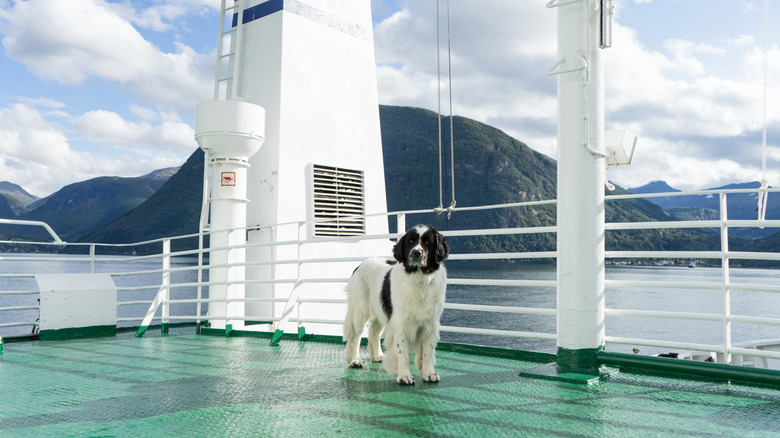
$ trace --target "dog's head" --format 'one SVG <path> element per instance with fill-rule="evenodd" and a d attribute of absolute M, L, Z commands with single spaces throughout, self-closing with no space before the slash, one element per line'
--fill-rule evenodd
<path fill-rule="evenodd" d="M 393 253 L 396 260 L 404 265 L 406 271 L 410 273 L 414 272 L 419 269 L 426 274 L 434 273 L 448 256 L 449 252 L 448 245 L 444 237 L 433 226 L 417 225 L 409 230 L 394 246 Z"/>

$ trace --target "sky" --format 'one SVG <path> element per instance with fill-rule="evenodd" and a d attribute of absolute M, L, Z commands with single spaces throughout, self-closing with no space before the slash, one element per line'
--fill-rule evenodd
<path fill-rule="evenodd" d="M 66 185 L 98 176 L 141 176 L 156 169 L 181 165 L 198 146 L 194 139 L 194 105 L 212 97 L 220 0 L 0 0 L 0 181 L 15 182 L 36 196 L 47 196 Z M 764 0 L 616 0 L 616 15 L 613 27 L 613 47 L 604 50 L 606 129 L 622 129 L 639 138 L 633 166 L 609 169 L 608 179 L 630 189 L 658 179 L 684 191 L 762 179 Z M 552 158 L 556 158 L 556 78 L 547 74 L 556 63 L 556 10 L 545 7 L 547 0 L 450 0 L 453 112 L 496 127 Z M 373 17 L 379 99 L 381 104 L 415 106 L 436 110 L 438 105 L 436 55 L 436 0 L 371 0 Z M 769 0 L 767 180 L 771 186 L 780 183 L 780 0 Z M 448 111 L 446 0 L 440 0 L 444 107 Z"/>

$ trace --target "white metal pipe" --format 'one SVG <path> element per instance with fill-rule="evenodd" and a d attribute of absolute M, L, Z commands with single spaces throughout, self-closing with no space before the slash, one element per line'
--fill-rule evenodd
<path fill-rule="evenodd" d="M 475 305 L 455 303 L 444 303 L 444 309 L 478 311 L 494 313 L 521 314 L 535 315 L 556 316 L 557 314 L 557 309 L 537 308 L 507 306 L 483 305 Z"/>
<path fill-rule="evenodd" d="M 584 0 L 576 3 L 552 5 L 557 6 L 558 24 L 558 53 L 560 70 L 556 73 L 558 80 L 558 164 L 557 169 L 558 283 L 558 364 L 564 368 L 593 368 L 597 366 L 594 353 L 604 346 L 605 211 L 604 207 L 606 175 L 604 136 L 603 77 L 603 63 L 598 45 L 600 32 L 599 19 L 600 0 Z"/>
<path fill-rule="evenodd" d="M 513 337 L 518 338 L 527 338 L 551 340 L 556 340 L 557 336 L 556 334 L 529 332 L 502 330 L 473 328 L 449 326 L 441 326 L 441 331 L 444 332 L 481 335 Z"/>

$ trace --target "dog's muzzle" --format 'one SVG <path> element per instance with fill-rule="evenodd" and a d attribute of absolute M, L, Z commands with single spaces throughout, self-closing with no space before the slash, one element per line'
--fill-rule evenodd
<path fill-rule="evenodd" d="M 411 265 L 417 267 L 421 267 L 423 264 L 423 251 L 417 248 L 414 248 L 410 251 L 409 256 L 409 260 Z"/>

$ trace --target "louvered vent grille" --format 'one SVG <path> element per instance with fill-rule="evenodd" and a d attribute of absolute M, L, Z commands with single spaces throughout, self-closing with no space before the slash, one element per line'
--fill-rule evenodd
<path fill-rule="evenodd" d="M 317 165 L 313 165 L 313 186 L 314 216 L 315 220 L 314 229 L 314 235 L 318 237 L 335 236 L 353 236 L 365 234 L 365 203 L 364 176 L 362 171 L 353 170 Z"/>

